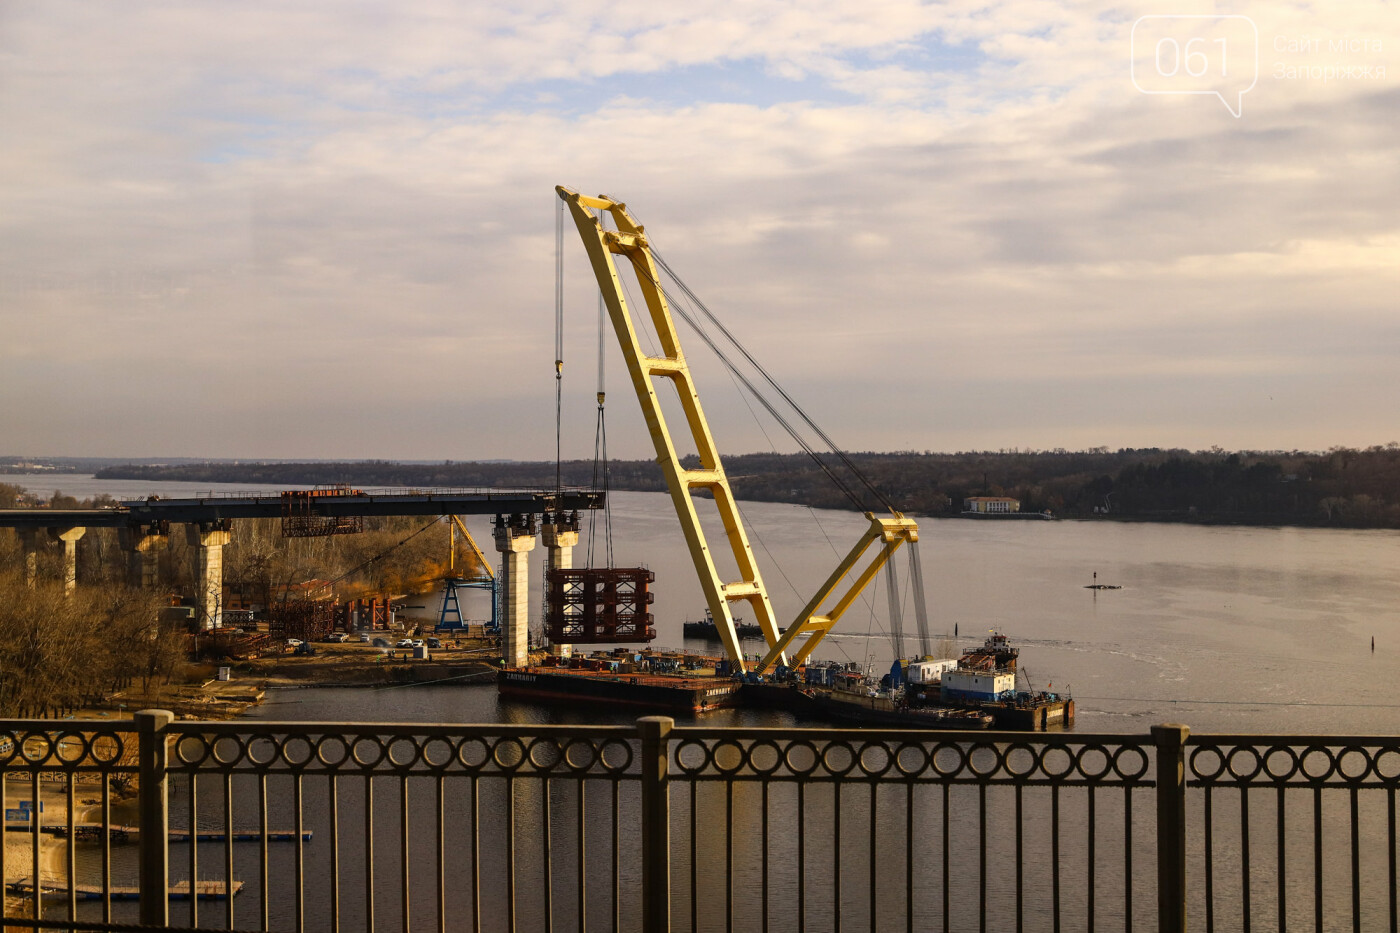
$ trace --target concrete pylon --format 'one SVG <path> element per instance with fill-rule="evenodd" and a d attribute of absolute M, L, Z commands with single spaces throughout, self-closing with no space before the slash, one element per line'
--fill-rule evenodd
<path fill-rule="evenodd" d="M 119 532 L 120 547 L 128 553 L 128 582 L 132 587 L 153 588 L 159 583 L 159 554 L 168 544 L 168 532 L 162 524 L 147 526 L 135 525 L 123 527 Z"/>
<path fill-rule="evenodd" d="M 87 529 L 83 527 L 73 527 L 69 528 L 53 528 L 49 529 L 50 536 L 62 542 L 64 550 L 63 576 L 65 596 L 72 596 L 76 589 L 77 577 L 76 549 L 77 541 L 82 538 Z"/>
<path fill-rule="evenodd" d="M 38 553 L 44 542 L 41 537 L 42 529 L 34 528 L 18 528 L 18 532 L 22 549 L 26 584 L 31 590 L 37 586 L 38 568 Z"/>
<path fill-rule="evenodd" d="M 222 627 L 222 549 L 231 541 L 231 521 L 225 520 L 209 523 L 193 523 L 185 525 L 187 545 L 196 549 L 196 591 L 197 621 L 199 628 L 204 630 L 216 629 Z"/>
<path fill-rule="evenodd" d="M 547 558 L 546 565 L 547 571 L 572 568 L 572 553 L 579 540 L 579 528 L 577 511 L 570 516 L 559 513 L 546 516 L 541 530 Z M 566 658 L 572 655 L 572 644 L 550 644 L 551 653 L 557 657 Z"/>
<path fill-rule="evenodd" d="M 533 516 L 512 515 L 508 520 L 501 516 L 496 517 L 494 533 L 496 548 L 502 555 L 498 572 L 501 611 L 502 653 L 506 665 L 514 667 L 528 666 L 529 611 L 528 582 L 528 552 L 536 547 L 536 530 Z"/>

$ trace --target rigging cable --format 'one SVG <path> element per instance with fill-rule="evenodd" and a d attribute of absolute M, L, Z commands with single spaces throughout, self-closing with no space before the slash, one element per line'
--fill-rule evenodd
<path fill-rule="evenodd" d="M 853 505 L 859 511 L 867 511 L 865 504 L 849 485 L 838 476 L 807 441 L 776 408 L 771 402 L 721 349 L 710 335 L 686 309 L 683 302 L 677 301 L 662 285 L 651 278 L 646 269 L 638 264 L 635 257 L 629 255 L 639 275 L 647 277 L 667 298 L 676 314 L 685 321 L 730 372 L 768 412 L 771 416 L 808 455 Z"/>
<path fill-rule="evenodd" d="M 907 546 L 909 550 L 909 565 L 914 603 L 915 617 L 919 638 L 921 654 L 926 657 L 932 657 L 932 648 L 922 571 L 919 541 L 911 541 Z"/>
<path fill-rule="evenodd" d="M 563 356 L 563 256 L 564 202 L 556 198 L 557 208 L 556 212 L 555 301 L 555 344 L 556 398 L 556 500 L 562 490 L 562 378 Z"/>
<path fill-rule="evenodd" d="M 597 411 L 592 485 L 594 489 L 601 489 L 604 496 L 604 543 L 605 567 L 613 566 L 613 550 L 611 520 L 610 473 L 606 441 L 605 404 L 605 328 L 606 320 L 602 292 L 598 294 L 598 370 Z M 587 561 L 589 568 L 594 566 L 595 550 L 596 514 L 590 511 Z"/>
<path fill-rule="evenodd" d="M 398 542 L 366 560 L 332 580 L 325 583 L 323 589 L 330 589 L 336 584 L 366 568 L 429 529 L 443 520 L 443 516 L 437 516 L 420 528 Z"/>
<path fill-rule="evenodd" d="M 888 512 L 897 512 L 893 505 L 884 495 L 858 468 L 854 463 L 776 381 L 768 372 L 694 293 L 666 262 L 653 245 L 652 254 L 660 267 L 694 303 L 704 315 L 744 357 L 749 363 L 782 398 L 812 431 L 823 441 L 842 463 Z"/>

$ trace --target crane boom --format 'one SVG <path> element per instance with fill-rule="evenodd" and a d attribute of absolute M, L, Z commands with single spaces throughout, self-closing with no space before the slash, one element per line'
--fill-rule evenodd
<path fill-rule="evenodd" d="M 755 668 L 760 674 L 788 661 L 787 650 L 799 637 L 808 636 L 792 659 L 794 664 L 803 662 L 894 552 L 904 542 L 917 540 L 917 524 L 896 512 L 889 519 L 865 513 L 872 524 L 791 625 L 780 635 L 773 610 L 719 455 L 693 383 L 644 229 L 629 215 L 625 204 L 606 197 L 589 197 L 560 186 L 555 189 L 569 209 L 582 238 L 656 450 L 709 609 L 730 660 L 741 672 L 748 669 L 735 629 L 730 602 L 747 602 L 770 650 Z M 722 581 L 697 512 L 693 495 L 701 489 L 712 495 L 737 571 L 737 580 Z M 623 255 L 631 262 L 662 355 L 649 357 L 642 351 L 614 256 Z M 699 469 L 687 469 L 681 463 L 658 397 L 657 379 L 668 381 L 675 391 L 699 459 Z M 615 230 L 607 230 L 601 221 L 604 212 L 611 216 Z"/>
<path fill-rule="evenodd" d="M 452 540 L 450 548 L 450 572 L 455 573 L 455 547 L 456 533 L 460 533 L 475 556 L 486 577 L 494 580 L 494 573 L 488 560 L 459 516 L 451 513 L 449 527 Z"/>

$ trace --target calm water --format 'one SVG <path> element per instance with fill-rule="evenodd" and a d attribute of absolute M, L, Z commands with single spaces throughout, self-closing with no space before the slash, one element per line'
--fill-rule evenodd
<path fill-rule="evenodd" d="M 1035 685 L 1073 691 L 1079 706 L 1078 730 L 1140 732 L 1163 720 L 1187 722 L 1197 731 L 1395 733 L 1400 704 L 1389 689 L 1400 655 L 1400 533 L 1201 527 L 1087 522 L 979 522 L 944 520 L 923 523 L 922 556 L 934 632 L 967 647 L 995 628 L 1022 645 L 1021 662 Z M 517 723 L 628 721 L 632 716 L 504 702 L 487 686 L 277 690 L 255 714 L 258 719 Z M 770 504 L 744 504 L 746 519 L 780 618 L 789 619 L 865 526 L 858 516 Z M 701 595 L 666 496 L 622 493 L 613 496 L 614 564 L 650 566 L 656 573 L 658 643 L 680 645 L 682 621 L 700 615 Z M 503 924 L 501 834 L 508 799 L 524 818 L 542 806 L 539 786 L 526 780 L 508 791 L 484 781 L 477 818 L 456 789 L 442 811 L 449 832 L 450 915 L 464 917 L 469 842 L 455 835 L 480 818 L 485 840 L 481 858 L 487 927 Z M 823 647 L 822 656 L 888 667 L 893 652 L 882 630 L 884 585 L 876 585 Z M 802 806 L 776 792 L 765 808 L 740 787 L 733 806 L 756 821 L 766 812 L 778 833 L 801 812 L 816 827 L 830 824 L 838 807 L 857 826 L 878 809 L 853 787 L 839 801 L 815 789 Z M 327 791 L 320 779 L 309 782 L 303 817 L 319 834 L 306 853 L 307 920 L 323 929 L 331 900 L 320 879 L 329 872 Z M 414 907 L 415 926 L 431 919 L 435 804 L 429 781 L 406 790 L 414 829 L 413 860 L 428 891 Z M 376 848 L 374 888 L 381 928 L 397 929 L 399 864 L 393 846 Z M 273 846 L 270 907 L 276 929 L 290 921 L 295 847 Z M 364 787 L 348 777 L 338 787 L 343 851 L 353 855 L 363 840 Z M 862 926 L 861 886 L 871 854 L 856 840 L 841 850 L 851 891 L 842 908 L 852 929 Z M 250 885 L 238 902 L 238 926 L 250 923 L 261 902 L 256 846 L 237 845 L 235 874 Z M 64 476 L 53 483 L 73 495 L 193 492 L 176 483 L 141 489 Z M 936 851 L 921 855 L 916 903 L 921 915 L 936 916 L 940 878 Z M 975 870 L 963 859 L 953 872 L 954 917 L 971 923 L 977 899 Z M 1040 906 L 1027 928 L 1046 928 L 1047 860 L 1027 864 L 1027 898 Z M 1290 869 L 1290 913 L 1307 920 L 1310 863 L 1301 858 Z M 392 780 L 375 791 L 374 822 L 396 830 L 402 799 Z M 293 820 L 290 782 L 272 779 L 268 823 L 279 829 Z M 365 888 L 354 868 L 342 881 L 342 920 L 363 918 Z M 1135 873 L 1134 914 L 1150 928 L 1152 865 L 1146 858 Z M 784 714 L 726 711 L 703 719 L 712 724 L 791 725 Z M 1027 791 L 1027 834 L 1032 841 L 1047 834 L 1046 801 Z M 833 909 L 821 867 L 808 894 L 812 927 L 828 924 L 812 914 Z M 201 781 L 200 824 L 222 823 L 220 790 Z M 902 833 L 904 805 L 892 796 L 878 806 L 880 832 Z M 587 830 L 599 840 L 611 834 L 610 805 L 590 799 Z M 250 825 L 258 813 L 251 785 L 235 786 L 235 824 Z M 725 875 L 709 828 L 696 863 L 710 879 Z M 722 825 L 725 801 L 701 797 L 699 826 Z M 202 877 L 218 875 L 223 847 L 199 846 Z M 790 911 L 795 881 L 780 867 L 773 895 Z M 756 863 L 753 836 L 736 834 L 736 864 Z M 977 802 L 954 790 L 953 822 L 965 822 Z M 722 929 L 722 914 L 709 901 L 698 911 L 701 928 Z M 605 898 L 589 908 L 591 927 L 609 928 L 611 915 Z M 538 926 L 538 902 L 520 900 L 522 929 Z M 1062 868 L 1073 892 L 1081 856 L 1065 850 Z M 188 823 L 188 788 L 176 794 L 172 822 Z M 1071 927 L 1083 927 L 1084 905 L 1072 897 L 1064 918 Z M 1235 904 L 1239 886 L 1233 877 L 1218 879 L 1217 894 Z M 1076 839 L 1084 816 L 1066 810 L 1066 846 Z M 628 843 L 620 868 L 625 879 L 636 874 L 635 847 Z M 467 520 L 489 553 L 489 522 L 480 517 Z M 937 798 L 914 802 L 920 822 L 941 809 Z M 171 851 L 177 876 L 188 871 L 188 848 Z M 1346 864 L 1344 843 L 1328 841 L 1329 861 Z M 206 924 L 222 917 L 221 905 L 205 904 L 199 912 Z M 679 892 L 678 924 L 688 927 L 689 896 Z M 1345 908 L 1329 909 L 1329 926 L 1348 927 Z M 1385 906 L 1368 891 L 1363 905 L 1369 919 Z M 997 859 L 1010 858 L 1006 836 L 990 841 Z M 571 812 L 567 787 L 555 784 L 561 814 Z M 530 849 L 517 851 L 517 869 L 529 875 Z M 531 563 L 537 605 L 542 549 Z M 678 827 L 673 838 L 681 853 L 688 848 L 687 828 Z M 1114 861 L 1110 836 L 1100 841 L 1100 860 Z M 881 850 L 878 860 L 899 875 L 898 858 Z M 1086 590 L 1094 575 L 1118 591 Z M 569 841 L 561 836 L 559 862 L 567 870 Z M 425 595 L 417 601 L 431 617 L 436 598 Z M 1379 817 L 1363 826 L 1367 851 Z M 1289 818 L 1294 828 L 1310 825 L 1307 812 Z M 737 899 L 752 910 L 754 891 L 744 890 Z M 1 478 L 39 489 L 34 477 Z M 587 528 L 575 564 L 587 561 Z M 573 822 L 561 816 L 557 831 L 567 837 Z M 1256 905 L 1268 900 L 1268 885 L 1256 892 Z M 622 920 L 635 920 L 635 904 L 629 904 Z"/>
<path fill-rule="evenodd" d="M 921 550 L 932 630 L 965 648 L 995 628 L 1022 645 L 1021 663 L 1035 686 L 1074 692 L 1080 730 L 1141 731 L 1162 720 L 1184 721 L 1197 730 L 1394 733 L 1400 721 L 1400 699 L 1389 687 L 1400 667 L 1400 532 L 1220 527 L 1080 521 L 1024 522 L 923 521 Z M 745 503 L 742 508 L 780 621 L 790 620 L 866 526 L 861 516 L 777 504 Z M 682 645 L 681 622 L 702 614 L 702 596 L 667 495 L 615 492 L 611 511 L 616 565 L 645 565 L 655 571 L 657 645 Z M 372 692 L 290 691 L 274 696 L 260 714 L 272 718 L 345 718 L 449 721 L 548 720 L 561 714 L 498 703 L 488 688 Z M 885 586 L 877 580 L 817 654 L 887 669 L 894 653 L 883 631 Z M 0 482 L 14 482 L 44 494 L 56 487 L 79 498 L 105 492 L 118 497 L 209 492 L 210 484 L 103 481 L 84 476 L 0 476 Z M 492 559 L 489 518 L 476 515 L 467 524 Z M 534 552 L 530 588 L 539 606 L 544 550 Z M 468 593 L 466 613 L 479 618 L 488 614 L 484 593 Z M 436 614 L 436 595 L 414 599 L 424 619 Z M 1123 590 L 1098 592 L 1084 588 L 1097 572 L 1099 582 L 1121 585 Z M 587 563 L 587 524 L 574 563 Z M 602 563 L 602 520 L 597 520 L 597 563 Z M 908 575 L 902 556 L 898 558 L 907 605 Z M 913 632 L 912 612 L 906 611 L 906 631 Z M 723 547 L 713 521 L 711 539 Z"/>

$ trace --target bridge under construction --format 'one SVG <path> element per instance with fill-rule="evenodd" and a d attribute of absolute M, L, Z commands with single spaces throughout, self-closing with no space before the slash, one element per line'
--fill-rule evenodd
<path fill-rule="evenodd" d="M 222 550 L 232 539 L 235 520 L 281 519 L 284 536 L 299 537 L 342 534 L 359 530 L 365 517 L 408 516 L 494 515 L 494 544 L 502 555 L 499 577 L 503 655 L 509 663 L 524 665 L 528 649 L 528 555 L 542 536 L 551 570 L 572 567 L 572 551 L 579 539 L 579 512 L 600 509 L 605 505 L 605 492 L 589 488 L 452 488 L 364 490 L 341 486 L 309 490 L 292 490 L 276 495 L 230 494 L 183 498 L 150 497 L 119 502 L 116 506 L 85 509 L 0 509 L 0 527 L 15 528 L 19 532 L 28 580 L 37 580 L 39 551 L 53 540 L 62 542 L 65 591 L 72 592 L 77 586 L 77 544 L 88 528 L 117 528 L 122 549 L 128 553 L 128 574 L 132 584 L 150 587 L 156 585 L 159 554 L 168 544 L 172 525 L 184 525 L 188 545 L 197 549 L 196 598 L 199 625 L 206 630 L 221 627 Z"/>

